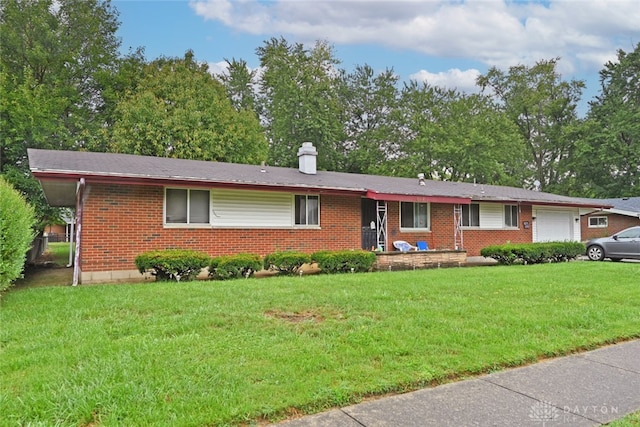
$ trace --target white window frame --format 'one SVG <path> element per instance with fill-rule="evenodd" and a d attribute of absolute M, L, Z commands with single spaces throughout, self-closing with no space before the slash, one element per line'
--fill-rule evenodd
<path fill-rule="evenodd" d="M 519 218 L 520 214 L 518 205 L 514 205 L 504 204 L 504 228 L 519 228 Z M 509 212 L 509 219 L 511 220 L 511 224 L 508 223 L 507 218 L 507 212 Z M 515 223 L 513 218 L 513 214 L 515 210 Z"/>
<path fill-rule="evenodd" d="M 431 230 L 430 225 L 431 227 L 430 208 L 430 203 L 426 202 L 399 202 L 399 221 L 400 231 L 403 232 L 429 231 Z M 403 221 L 402 214 L 403 214 L 402 205 L 404 203 L 409 203 L 413 205 L 413 210 L 412 208 L 414 224 L 415 222 L 416 205 L 426 205 L 426 227 L 406 227 L 402 225 Z"/>
<path fill-rule="evenodd" d="M 163 224 L 165 227 L 176 228 L 182 228 L 187 227 L 191 228 L 198 227 L 207 228 L 211 227 L 211 193 L 209 189 L 178 187 L 164 187 L 163 214 Z M 167 222 L 167 190 L 182 190 L 187 192 L 187 211 L 186 222 Z M 191 197 L 191 191 L 202 191 L 208 193 L 208 207 L 207 205 L 209 221 L 207 222 L 199 223 L 194 223 L 190 222 L 191 212 L 190 213 L 191 205 L 190 201 Z"/>
<path fill-rule="evenodd" d="M 608 227 L 608 217 L 606 216 L 590 216 L 592 217 L 588 217 L 588 228 L 604 228 Z M 594 219 L 599 220 L 595 223 L 597 224 L 592 224 L 592 223 L 593 218 Z M 599 224 L 600 220 L 601 220 L 604 219 L 604 224 Z"/>
<path fill-rule="evenodd" d="M 321 220 L 320 216 L 321 212 L 320 199 L 320 195 L 316 194 L 294 194 L 292 203 L 293 209 L 292 214 L 293 212 L 292 222 L 293 226 L 297 228 L 320 228 Z M 296 202 L 299 197 L 305 199 L 305 206 L 306 210 L 305 215 L 305 223 L 296 223 Z M 308 204 L 309 198 L 313 198 L 317 200 L 317 223 L 309 223 L 309 209 L 308 211 L 309 203 Z"/>

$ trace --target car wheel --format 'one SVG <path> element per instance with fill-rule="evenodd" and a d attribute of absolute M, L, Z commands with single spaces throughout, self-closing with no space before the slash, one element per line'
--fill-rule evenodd
<path fill-rule="evenodd" d="M 619 262 L 623 259 L 621 258 L 611 258 L 612 261 L 617 262 Z"/>
<path fill-rule="evenodd" d="M 587 250 L 587 255 L 590 260 L 595 261 L 600 261 L 604 259 L 604 251 L 602 247 L 597 245 L 591 245 Z"/>

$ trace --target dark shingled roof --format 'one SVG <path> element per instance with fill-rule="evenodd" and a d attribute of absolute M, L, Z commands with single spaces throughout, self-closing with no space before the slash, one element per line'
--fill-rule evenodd
<path fill-rule="evenodd" d="M 615 209 L 622 211 L 626 211 L 635 213 L 640 214 L 640 197 L 627 197 L 623 198 L 617 198 L 599 199 L 594 201 L 597 202 L 610 205 Z"/>
<path fill-rule="evenodd" d="M 163 182 L 169 185 L 173 182 L 207 184 L 212 186 L 237 185 L 262 188 L 308 191 L 330 191 L 359 193 L 373 198 L 392 200 L 398 200 L 407 197 L 466 199 L 476 201 L 489 201 L 594 207 L 608 207 L 603 201 L 570 197 L 512 187 L 467 183 L 426 180 L 424 185 L 420 185 L 417 178 L 405 178 L 323 171 L 308 175 L 292 168 L 226 163 L 107 153 L 29 149 L 28 154 L 31 171 L 40 181 L 86 178 L 118 181 L 129 180 L 140 182 Z"/>

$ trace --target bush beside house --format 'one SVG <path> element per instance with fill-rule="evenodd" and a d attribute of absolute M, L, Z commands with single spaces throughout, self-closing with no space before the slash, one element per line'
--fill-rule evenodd
<path fill-rule="evenodd" d="M 561 262 L 568 261 L 575 258 L 580 255 L 585 253 L 585 247 L 583 243 L 579 242 L 545 242 L 541 243 L 517 244 L 494 245 L 486 247 L 481 250 L 481 256 L 492 258 L 504 265 L 510 265 L 515 263 L 528 264 L 533 264 L 553 262 Z"/>
<path fill-rule="evenodd" d="M 135 262 L 136 266 L 141 274 L 149 273 L 155 276 L 157 280 L 180 281 L 189 281 L 195 279 L 202 269 L 208 266 L 211 260 L 209 256 L 203 253 L 197 251 L 181 249 L 168 249 L 164 250 L 157 250 L 146 252 L 136 257 Z"/>
<path fill-rule="evenodd" d="M 209 275 L 213 278 L 221 280 L 237 278 L 247 278 L 253 275 L 256 271 L 260 271 L 263 265 L 263 261 L 259 255 L 255 254 L 244 253 L 235 255 L 216 257 L 212 259 L 209 265 Z"/>
<path fill-rule="evenodd" d="M 35 222 L 34 208 L 8 183 L 0 177 L 0 291 L 6 290 L 12 285 L 13 281 L 21 276 L 25 264 L 27 253 L 35 236 L 33 229 Z"/>
<path fill-rule="evenodd" d="M 332 273 L 365 272 L 370 271 L 373 265 L 376 261 L 376 256 L 373 252 L 361 250 L 346 250 L 344 251 L 321 251 L 314 253 L 311 257 L 314 262 L 316 262 L 323 273 Z"/>

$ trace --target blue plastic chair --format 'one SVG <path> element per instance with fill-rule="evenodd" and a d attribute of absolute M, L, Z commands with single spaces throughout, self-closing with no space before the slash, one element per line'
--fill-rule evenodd
<path fill-rule="evenodd" d="M 425 241 L 417 241 L 416 245 L 419 251 L 427 251 L 428 249 L 428 243 Z"/>

